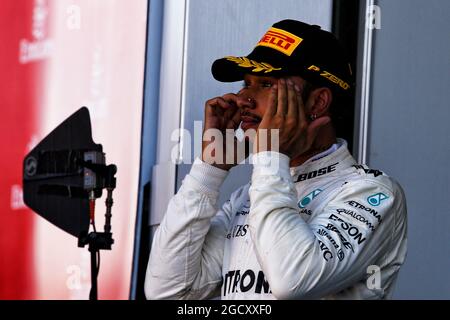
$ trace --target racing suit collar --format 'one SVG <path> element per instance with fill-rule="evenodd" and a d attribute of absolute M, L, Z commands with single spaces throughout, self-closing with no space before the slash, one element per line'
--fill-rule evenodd
<path fill-rule="evenodd" d="M 357 163 L 350 153 L 347 146 L 347 142 L 343 139 L 337 137 L 337 141 L 338 149 L 330 153 L 326 154 L 326 151 L 324 156 L 317 155 L 307 160 L 306 162 L 299 166 L 290 168 L 291 175 L 295 182 L 301 174 L 312 172 L 331 165 L 335 165 L 335 169 L 338 170 L 346 169 L 356 164 Z"/>

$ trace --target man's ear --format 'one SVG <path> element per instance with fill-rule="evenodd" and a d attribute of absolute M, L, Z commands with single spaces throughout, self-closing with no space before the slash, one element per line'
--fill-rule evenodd
<path fill-rule="evenodd" d="M 323 115 L 328 114 L 330 106 L 332 102 L 332 92 L 329 88 L 325 87 L 321 87 L 312 91 L 307 102 L 307 109 L 310 115 L 315 115 L 317 118 Z"/>

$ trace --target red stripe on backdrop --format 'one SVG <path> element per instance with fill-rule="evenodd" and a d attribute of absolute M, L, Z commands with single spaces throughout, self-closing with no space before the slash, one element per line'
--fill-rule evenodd
<path fill-rule="evenodd" d="M 140 138 L 146 33 L 146 0 L 120 1 L 80 0 L 0 0 L 0 167 L 1 171 L 0 188 L 0 299 L 87 299 L 90 285 L 89 253 L 86 248 L 77 248 L 77 239 L 61 231 L 25 207 L 22 200 L 22 160 L 31 148 L 68 116 L 85 104 L 91 112 L 94 141 L 102 144 L 107 155 L 107 162 L 118 165 L 117 186 L 114 195 L 112 230 L 115 241 L 112 251 L 102 252 L 102 265 L 99 277 L 99 299 L 127 299 L 129 293 L 139 165 Z M 103 226 L 102 199 L 97 202 L 98 228 Z"/>
<path fill-rule="evenodd" d="M 34 1 L 1 0 L 0 5 L 0 104 L 1 111 L 0 124 L 0 166 L 1 170 L 0 201 L 0 299 L 31 299 L 34 295 L 33 262 L 33 229 L 35 218 L 34 214 L 24 206 L 22 199 L 22 160 L 33 145 L 33 136 L 36 129 L 36 110 L 39 106 L 38 96 L 41 75 L 44 67 L 42 61 L 31 63 L 23 63 L 19 60 L 21 55 L 20 42 L 26 39 L 33 39 L 33 14 L 36 14 Z"/>

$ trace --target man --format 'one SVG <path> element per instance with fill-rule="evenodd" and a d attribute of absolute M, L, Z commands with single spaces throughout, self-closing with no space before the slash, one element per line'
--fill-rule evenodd
<path fill-rule="evenodd" d="M 253 160 L 254 166 L 251 182 L 235 191 L 219 211 L 216 207 L 219 189 L 233 163 L 218 163 L 215 156 L 203 152 L 202 160 L 197 159 L 178 192 L 171 200 L 165 216 L 154 237 L 148 265 L 145 287 L 147 299 L 202 299 L 220 296 L 224 299 L 380 299 L 389 297 L 399 269 L 406 257 L 406 205 L 402 190 L 396 182 L 381 172 L 358 165 L 350 154 L 344 140 L 336 138 L 333 122 L 343 100 L 351 88 L 351 71 L 340 46 L 332 34 L 299 21 L 285 20 L 273 25 L 248 57 L 227 57 L 215 61 L 212 67 L 213 76 L 219 81 L 235 81 L 244 79 L 244 86 L 238 94 L 229 94 L 209 100 L 205 107 L 205 129 L 236 129 L 240 125 L 243 130 L 257 129 Z M 261 143 L 264 132 L 277 132 L 278 144 Z M 210 142 L 204 141 L 203 150 L 207 149 Z"/>

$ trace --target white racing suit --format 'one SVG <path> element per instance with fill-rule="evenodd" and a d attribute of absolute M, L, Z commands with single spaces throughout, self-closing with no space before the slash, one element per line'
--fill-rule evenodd
<path fill-rule="evenodd" d="M 178 192 L 171 200 L 166 214 L 154 236 L 146 275 L 145 292 L 148 299 L 202 299 L 220 296 L 224 299 L 389 299 L 399 269 L 406 256 L 406 236 L 407 226 L 405 197 L 399 185 L 380 171 L 357 165 L 347 148 L 345 141 L 339 139 L 339 148 L 331 154 L 316 160 L 309 160 L 300 166 L 290 169 L 288 156 L 275 152 L 262 152 L 254 156 L 254 166 L 251 182 L 234 192 L 219 211 L 216 207 L 219 189 L 228 172 L 204 163 L 197 159 Z M 275 170 L 269 163 L 275 159 L 280 163 Z"/>

